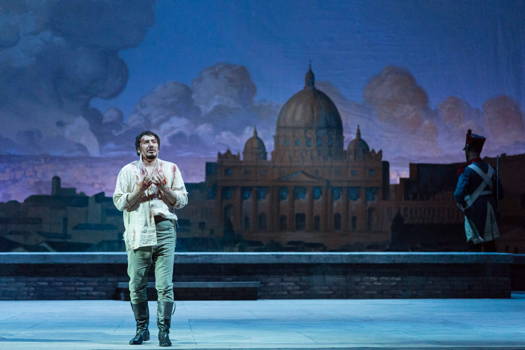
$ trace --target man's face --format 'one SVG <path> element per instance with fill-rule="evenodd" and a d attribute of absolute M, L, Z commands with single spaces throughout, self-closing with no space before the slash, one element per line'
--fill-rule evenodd
<path fill-rule="evenodd" d="M 158 146 L 157 139 L 152 135 L 145 135 L 141 137 L 139 149 L 142 158 L 150 160 L 154 160 L 158 155 Z"/>

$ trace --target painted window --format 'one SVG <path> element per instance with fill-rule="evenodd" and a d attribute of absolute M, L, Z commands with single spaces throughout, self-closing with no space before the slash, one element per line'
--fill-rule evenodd
<path fill-rule="evenodd" d="M 268 189 L 267 187 L 258 187 L 257 186 L 256 191 L 257 200 L 264 200 L 266 197 Z"/>
<path fill-rule="evenodd" d="M 366 189 L 366 200 L 369 201 L 375 201 L 377 196 L 378 190 L 378 188 L 376 187 L 370 187 Z"/>
<path fill-rule="evenodd" d="M 360 197 L 360 187 L 349 187 L 348 190 L 348 198 L 353 201 L 355 201 L 359 199 Z"/>
<path fill-rule="evenodd" d="M 317 186 L 313 188 L 313 199 L 315 200 L 319 200 L 321 198 L 322 194 L 322 188 Z"/>
<path fill-rule="evenodd" d="M 245 200 L 249 199 L 251 197 L 252 187 L 243 187 L 242 190 L 242 199 Z"/>
<path fill-rule="evenodd" d="M 332 199 L 335 200 L 339 200 L 341 198 L 341 194 L 342 190 L 341 187 L 335 187 L 333 188 L 332 189 Z"/>
<path fill-rule="evenodd" d="M 294 187 L 294 198 L 300 200 L 305 199 L 306 195 L 306 188 L 304 187 Z"/>
<path fill-rule="evenodd" d="M 231 187 L 223 187 L 222 190 L 222 198 L 225 200 L 229 200 L 233 198 L 233 188 Z"/>
<path fill-rule="evenodd" d="M 279 190 L 279 199 L 282 200 L 286 200 L 288 197 L 288 187 L 280 187 Z"/>

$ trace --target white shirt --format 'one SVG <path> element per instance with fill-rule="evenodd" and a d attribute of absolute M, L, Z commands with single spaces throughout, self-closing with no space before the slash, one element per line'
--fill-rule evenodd
<path fill-rule="evenodd" d="M 164 161 L 157 158 L 154 165 L 147 168 L 141 160 L 134 161 L 124 166 L 119 172 L 113 197 L 113 203 L 118 210 L 123 211 L 124 225 L 125 227 L 124 238 L 127 250 L 133 250 L 145 246 L 152 246 L 157 244 L 154 216 L 162 216 L 171 220 L 178 220 L 173 209 L 180 209 L 187 205 L 188 201 L 187 192 L 179 169 L 176 164 L 168 161 Z M 127 197 L 134 191 L 137 184 L 146 174 L 152 175 L 156 173 L 166 176 L 167 182 L 167 186 L 174 192 L 176 200 L 175 205 L 170 207 L 158 197 L 160 196 L 157 186 L 152 184 L 145 192 L 148 197 L 131 207 Z"/>

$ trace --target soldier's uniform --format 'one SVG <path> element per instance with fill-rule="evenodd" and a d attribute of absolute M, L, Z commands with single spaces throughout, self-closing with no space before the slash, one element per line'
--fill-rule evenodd
<path fill-rule="evenodd" d="M 460 173 L 454 193 L 454 197 L 459 207 L 463 212 L 465 216 L 464 222 L 466 239 L 470 243 L 482 250 L 487 251 L 495 251 L 495 246 L 494 242 L 500 235 L 496 214 L 497 206 L 497 195 L 500 199 L 502 196 L 501 186 L 497 180 L 496 171 L 491 165 L 478 158 L 469 160 Z M 468 130 L 464 151 L 473 150 L 480 154 L 486 139 L 483 136 L 472 134 L 471 130 Z"/>

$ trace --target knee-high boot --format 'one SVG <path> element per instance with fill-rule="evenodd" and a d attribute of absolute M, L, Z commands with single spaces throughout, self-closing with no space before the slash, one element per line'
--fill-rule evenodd
<path fill-rule="evenodd" d="M 130 345 L 137 345 L 141 344 L 145 341 L 148 341 L 150 338 L 148 327 L 149 323 L 149 310 L 147 301 L 135 304 L 131 303 L 131 306 L 135 317 L 136 323 L 136 334 L 129 342 Z"/>
<path fill-rule="evenodd" d="M 169 338 L 169 331 L 171 322 L 171 318 L 174 307 L 174 302 L 159 301 L 157 305 L 158 305 L 157 314 L 158 321 L 157 322 L 159 331 L 158 336 L 159 342 L 159 346 L 168 347 L 172 345 L 172 344 Z"/>

